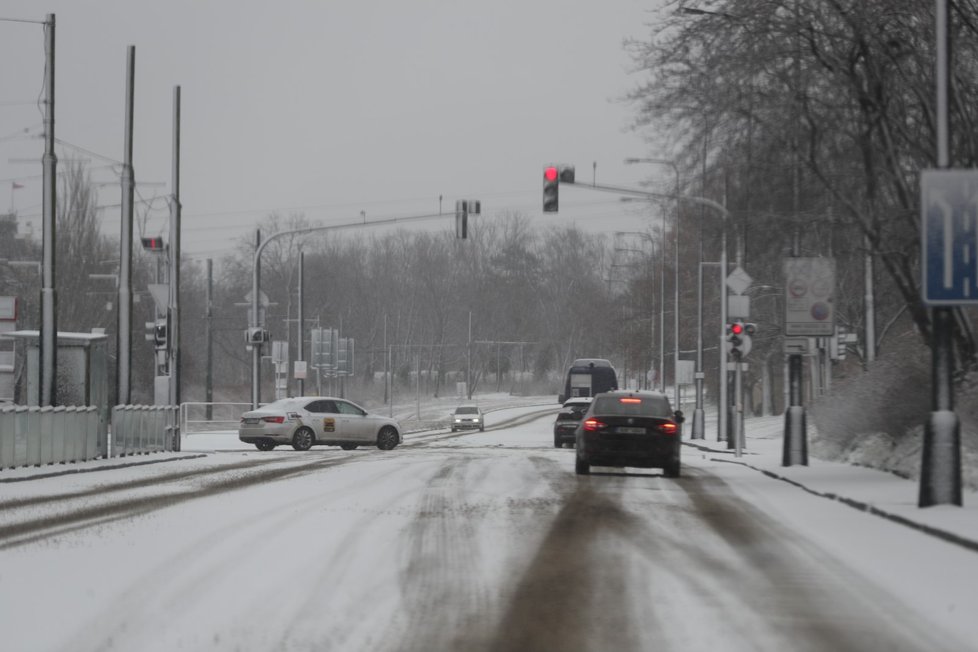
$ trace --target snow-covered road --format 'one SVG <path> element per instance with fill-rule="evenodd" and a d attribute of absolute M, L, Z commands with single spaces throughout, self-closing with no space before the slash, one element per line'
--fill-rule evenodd
<path fill-rule="evenodd" d="M 486 433 L 418 433 L 393 452 L 315 447 L 309 452 L 224 450 L 191 459 L 6 484 L 0 497 L 0 636 L 9 650 L 791 650 L 978 650 L 967 626 L 935 612 L 935 599 L 951 575 L 965 581 L 978 576 L 978 555 L 878 518 L 820 498 L 741 466 L 719 463 L 688 448 L 683 478 L 670 481 L 655 470 L 600 469 L 585 478 L 573 474 L 573 450 L 552 448 L 552 410 L 490 413 Z M 952 607 L 974 612 L 975 602 Z"/>

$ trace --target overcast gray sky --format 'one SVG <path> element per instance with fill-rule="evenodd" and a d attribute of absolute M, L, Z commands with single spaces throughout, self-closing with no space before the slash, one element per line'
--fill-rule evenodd
<path fill-rule="evenodd" d="M 43 20 L 47 12 L 56 14 L 56 137 L 93 153 L 70 149 L 65 155 L 89 158 L 95 181 L 113 182 L 99 191 L 107 233 L 118 233 L 119 191 L 111 163 L 93 155 L 122 160 L 126 47 L 136 45 L 134 165 L 137 181 L 165 184 L 139 186 L 141 198 L 170 193 L 173 88 L 181 86 L 182 136 L 181 187 L 185 254 L 196 257 L 218 256 L 271 212 L 302 212 L 312 220 L 333 223 L 358 219 L 364 210 L 367 220 L 437 211 L 440 195 L 447 214 L 459 198 L 481 199 L 485 212 L 517 209 L 542 224 L 572 223 L 589 228 L 645 228 L 634 205 L 621 204 L 616 196 L 565 188 L 558 217 L 541 213 L 542 166 L 550 161 L 577 165 L 578 180 L 591 181 L 595 161 L 599 183 L 634 184 L 653 174 L 668 178 L 670 171 L 622 164 L 624 157 L 650 155 L 642 134 L 628 130 L 634 109 L 618 99 L 641 80 L 621 44 L 625 38 L 646 36 L 661 0 L 606 0 L 587 2 L 548 0 L 371 0 L 236 0 L 6 0 L 0 18 Z M 0 23 L 0 210 L 13 206 L 38 226 L 41 202 L 40 164 L 16 162 L 42 154 L 41 114 L 36 104 L 43 87 L 43 30 L 40 24 Z M 149 234 L 165 232 L 166 202 L 157 199 L 150 213 Z M 24 186 L 10 195 L 13 180 Z"/>

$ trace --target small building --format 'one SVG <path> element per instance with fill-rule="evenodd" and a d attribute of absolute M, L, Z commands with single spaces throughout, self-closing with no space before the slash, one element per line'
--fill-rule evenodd
<path fill-rule="evenodd" d="M 94 406 L 98 408 L 101 421 L 105 425 L 110 419 L 107 336 L 103 333 L 58 332 L 57 337 L 57 375 L 55 389 L 56 404 L 70 406 Z M 27 347 L 27 381 L 26 394 L 22 390 L 20 404 L 37 406 L 39 394 L 39 348 L 40 332 L 36 330 L 23 330 L 3 333 L 0 339 L 11 339 Z"/>

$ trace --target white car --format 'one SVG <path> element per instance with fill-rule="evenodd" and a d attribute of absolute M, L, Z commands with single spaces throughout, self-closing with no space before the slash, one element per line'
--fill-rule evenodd
<path fill-rule="evenodd" d="M 484 432 L 484 417 L 480 408 L 476 406 L 458 406 L 451 415 L 451 431 L 455 432 L 461 429 L 477 429 Z"/>
<path fill-rule="evenodd" d="M 291 445 L 295 450 L 306 451 L 314 445 L 335 445 L 347 450 L 353 450 L 360 446 L 375 446 L 382 450 L 391 450 L 402 442 L 401 426 L 394 420 L 380 415 L 372 414 L 356 404 L 344 399 L 332 397 L 299 397 L 279 400 L 242 415 L 239 427 L 239 439 L 243 442 L 253 444 L 260 450 L 269 451 L 280 445 Z"/>

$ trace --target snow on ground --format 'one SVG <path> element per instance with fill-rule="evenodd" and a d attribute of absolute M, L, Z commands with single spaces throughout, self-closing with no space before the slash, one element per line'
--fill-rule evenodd
<path fill-rule="evenodd" d="M 928 619 L 965 640 L 978 641 L 978 619 L 974 618 L 978 597 L 978 498 L 974 492 L 965 492 L 963 507 L 946 506 L 917 508 L 918 483 L 882 471 L 810 458 L 808 466 L 781 466 L 783 417 L 754 418 L 746 420 L 746 446 L 741 457 L 716 440 L 715 424 L 708 413 L 706 440 L 686 441 L 683 463 L 708 470 L 754 501 L 754 505 L 809 536 L 812 541 L 844 559 L 886 589 L 915 605 Z M 7 500 L 37 495 L 41 484 L 28 481 L 33 477 L 65 474 L 59 483 L 44 483 L 46 493 L 74 487 L 82 480 L 76 473 L 116 467 L 112 480 L 151 476 L 161 468 L 203 463 L 218 466 L 235 461 L 233 456 L 213 451 L 255 450 L 239 442 L 234 432 L 185 435 L 182 451 L 87 462 L 0 471 L 0 489 Z M 485 433 L 474 432 L 440 441 L 439 446 L 472 447 L 476 446 L 529 447 L 548 446 L 550 417 L 545 415 L 536 421 L 539 438 L 530 441 L 525 435 L 496 428 L 501 422 L 522 416 L 526 419 L 558 407 L 551 397 L 522 398 L 515 407 L 511 397 L 493 395 L 476 400 L 487 412 Z M 444 419 L 458 399 L 446 399 L 413 407 L 420 422 Z M 405 447 L 432 435 L 431 430 L 406 434 Z M 110 572 L 98 592 L 105 600 L 113 600 Z M 844 549 L 839 532 L 860 532 L 860 538 L 847 537 Z M 412 405 L 395 407 L 396 414 L 411 416 Z M 81 548 L 98 548 L 100 532 L 92 541 Z M 572 452 L 566 451 L 569 473 Z M 208 563 L 205 557 L 188 563 Z M 102 475 L 83 473 L 87 478 Z"/>

